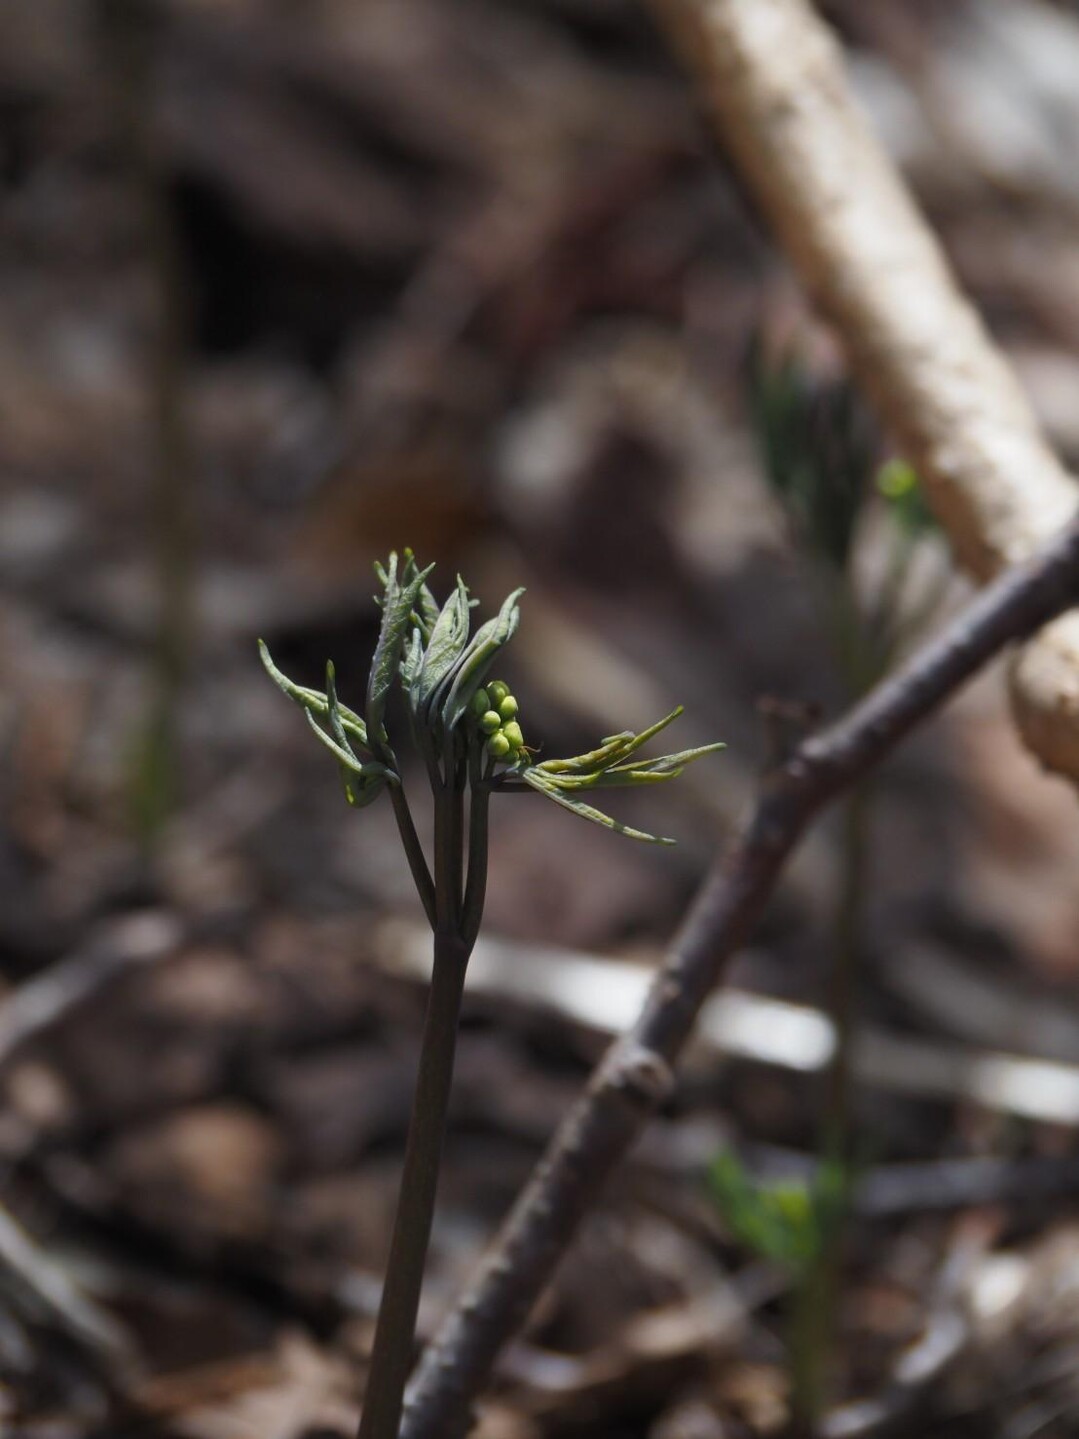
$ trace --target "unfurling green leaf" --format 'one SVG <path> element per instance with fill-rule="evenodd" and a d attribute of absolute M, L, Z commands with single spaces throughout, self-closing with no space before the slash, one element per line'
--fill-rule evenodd
<path fill-rule="evenodd" d="M 295 684 L 277 668 L 264 641 L 260 639 L 258 645 L 262 662 L 267 672 L 282 691 L 309 713 L 321 718 L 329 718 L 330 704 L 326 694 L 315 689 Z M 363 748 L 368 748 L 366 727 L 361 717 L 347 707 L 338 704 L 336 708 L 340 724 L 349 738 Z"/>
<path fill-rule="evenodd" d="M 540 767 L 555 775 L 566 774 L 577 777 L 586 782 L 597 780 L 600 776 L 609 773 L 612 766 L 618 764 L 643 746 L 646 742 L 664 729 L 683 713 L 683 707 L 679 706 L 662 719 L 638 734 L 627 731 L 607 738 L 597 750 L 566 760 L 556 760 L 543 762 Z"/>
<path fill-rule="evenodd" d="M 388 745 L 383 722 L 389 690 L 398 672 L 404 645 L 425 578 L 433 570 L 433 565 L 422 571 L 417 571 L 412 554 L 408 550 L 400 583 L 397 574 L 398 566 L 396 553 L 391 554 L 388 568 L 378 573 L 384 589 L 380 632 L 369 674 L 365 715 L 367 730 L 372 745 L 381 751 Z"/>
<path fill-rule="evenodd" d="M 606 738 L 600 747 L 590 752 L 571 758 L 546 760 L 535 766 L 545 773 L 553 775 L 589 775 L 602 771 L 607 765 L 615 763 L 629 741 L 634 737 L 632 731 L 625 731 L 616 735 Z"/>
<path fill-rule="evenodd" d="M 441 683 L 450 673 L 464 651 L 468 642 L 470 602 L 467 588 L 458 575 L 455 591 L 437 616 L 428 639 L 421 667 L 415 684 L 408 691 L 414 714 L 426 714 L 428 706 Z"/>
<path fill-rule="evenodd" d="M 582 816 L 632 837 L 672 845 L 674 840 L 660 839 L 619 824 L 578 797 L 581 791 L 602 788 L 622 788 L 651 784 L 676 777 L 687 763 L 726 747 L 720 742 L 649 760 L 624 762 L 683 712 L 681 706 L 639 734 L 628 731 L 609 737 L 595 750 L 572 758 L 519 766 L 511 771 L 535 789 Z M 511 727 L 506 724 L 503 734 Z"/>
<path fill-rule="evenodd" d="M 414 615 L 414 622 L 420 630 L 425 645 L 429 639 L 440 612 L 436 599 L 421 575 Z M 407 551 L 407 561 L 415 571 L 415 561 L 411 551 Z"/>
<path fill-rule="evenodd" d="M 748 378 L 750 409 L 766 476 L 815 556 L 840 572 L 848 569 L 855 531 L 866 495 L 876 446 L 872 427 L 850 384 L 819 379 L 792 353 L 770 361 L 758 345 L 751 357 Z"/>
<path fill-rule="evenodd" d="M 376 781 L 380 786 L 388 781 L 396 782 L 399 778 L 395 772 L 379 762 L 371 760 L 361 761 L 350 748 L 339 743 L 333 736 L 322 729 L 313 715 L 309 711 L 306 717 L 313 731 L 318 738 L 335 756 L 343 768 L 361 779 L 365 785 Z"/>
<path fill-rule="evenodd" d="M 482 683 L 497 653 L 513 637 L 519 622 L 518 600 L 525 590 L 521 587 L 512 592 L 503 603 L 498 616 L 482 625 L 458 660 L 452 672 L 452 681 L 441 714 L 442 729 L 446 733 L 451 732 L 469 707 L 475 693 Z"/>
<path fill-rule="evenodd" d="M 686 765 L 704 756 L 724 750 L 727 746 L 723 741 L 709 744 L 649 760 L 636 761 L 631 765 L 616 765 L 605 772 L 602 778 L 608 785 L 622 783 L 617 777 L 624 774 L 628 776 L 627 783 L 636 783 L 643 779 L 663 779 L 677 777 Z"/>
<path fill-rule="evenodd" d="M 734 1236 L 758 1255 L 783 1264 L 796 1273 L 804 1273 L 814 1264 L 834 1235 L 848 1206 L 854 1174 L 849 1168 L 832 1162 L 823 1163 L 811 1180 L 792 1179 L 769 1182 L 755 1179 L 734 1154 L 725 1150 L 712 1163 L 709 1176 L 714 1197 Z"/>
<path fill-rule="evenodd" d="M 551 781 L 550 777 L 537 772 L 540 766 L 529 766 L 521 771 L 521 778 L 533 788 L 563 807 L 580 816 L 627 837 L 651 843 L 667 846 L 675 844 L 673 839 L 652 835 L 623 824 L 574 796 L 564 788 Z"/>
<path fill-rule="evenodd" d="M 413 697 L 424 658 L 424 649 L 420 629 L 417 624 L 412 631 L 411 637 L 406 639 L 401 666 L 401 680 L 402 686 L 415 712 Z"/>

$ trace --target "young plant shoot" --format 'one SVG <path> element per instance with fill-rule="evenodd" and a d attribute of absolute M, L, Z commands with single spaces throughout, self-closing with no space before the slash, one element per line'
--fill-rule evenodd
<path fill-rule="evenodd" d="M 348 803 L 362 808 L 388 792 L 412 875 L 433 933 L 433 970 L 398 1207 L 360 1428 L 360 1439 L 396 1439 L 413 1352 L 415 1326 L 433 1212 L 466 965 L 480 927 L 486 887 L 489 801 L 493 792 L 530 789 L 582 817 L 634 839 L 660 844 L 674 843 L 619 823 L 589 802 L 595 790 L 647 785 L 676 777 L 688 763 L 724 747 L 712 744 L 649 760 L 638 757 L 641 747 L 680 715 L 680 707 L 640 734 L 627 730 L 604 739 L 595 750 L 570 758 L 539 761 L 526 741 L 517 702 L 505 683 L 487 676 L 518 627 L 520 589 L 507 596 L 497 615 L 470 634 L 470 611 L 475 602 L 459 577 L 451 597 L 440 608 L 426 583 L 432 567 L 421 570 L 409 550 L 377 567 L 382 617 L 362 714 L 339 702 L 333 664 L 327 664 L 325 692 L 296 684 L 278 670 L 261 640 L 261 658 L 273 681 L 304 710 L 313 732 L 338 763 Z M 434 832 L 430 865 L 404 793 L 398 738 L 387 729 L 388 700 L 395 685 L 402 691 L 410 743 L 422 756 L 434 797 Z"/>
<path fill-rule="evenodd" d="M 796 548 L 803 555 L 841 682 L 852 702 L 869 691 L 938 608 L 943 595 L 940 581 L 911 596 L 917 550 L 932 530 L 932 520 L 914 469 L 899 458 L 877 467 L 877 440 L 852 386 L 844 381 L 818 381 L 792 352 L 769 364 L 759 348 L 751 360 L 748 396 L 763 472 L 787 519 Z M 826 1084 L 820 1148 L 824 1165 L 849 1176 L 854 1162 L 851 1067 L 857 1016 L 857 995 L 872 852 L 872 787 L 869 781 L 851 788 L 843 803 L 840 880 L 835 908 L 828 1006 L 838 1037 Z M 827 1386 L 824 1380 L 839 1294 L 844 1229 L 841 1203 L 793 1272 L 791 1354 L 793 1416 L 802 1429 L 812 1429 Z M 868 587 L 859 575 L 859 554 L 873 510 L 886 522 L 877 532 L 883 553 L 876 584 Z M 748 1191 L 742 1209 L 746 1211 L 753 1193 Z"/>

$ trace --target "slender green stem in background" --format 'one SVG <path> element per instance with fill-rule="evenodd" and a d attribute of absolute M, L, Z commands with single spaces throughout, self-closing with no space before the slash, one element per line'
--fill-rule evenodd
<path fill-rule="evenodd" d="M 187 335 L 183 261 L 153 136 L 154 64 L 158 46 L 155 10 L 144 0 L 98 0 L 97 13 L 114 76 L 117 119 L 133 177 L 155 306 L 153 338 L 146 368 L 148 411 L 153 457 L 149 480 L 149 514 L 156 573 L 158 612 L 153 644 L 150 695 L 137 740 L 132 788 L 134 816 L 143 841 L 152 841 L 175 805 L 179 784 L 177 709 L 190 670 L 195 624 L 194 572 L 197 537 L 191 446 L 185 394 Z"/>
<path fill-rule="evenodd" d="M 832 932 L 827 1011 L 834 1025 L 835 1049 L 826 1075 L 818 1154 L 825 1165 L 837 1167 L 845 1181 L 854 1158 L 852 1139 L 852 1058 L 857 1018 L 857 995 L 863 944 L 863 911 L 869 867 L 871 787 L 866 783 L 854 787 L 842 806 L 839 890 Z M 838 1323 L 846 1226 L 843 1208 L 828 1217 L 818 1247 L 796 1279 L 791 1293 L 788 1334 L 792 1423 L 796 1434 L 812 1434 L 827 1394 L 827 1379 Z M 852 578 L 830 572 L 825 575 L 824 598 L 832 645 L 849 702 L 860 700 L 887 669 L 885 629 L 874 632 L 871 622 L 863 618 Z M 906 569 L 885 581 L 889 590 L 900 585 Z M 910 552 L 902 545 L 896 551 L 905 566 Z"/>
<path fill-rule="evenodd" d="M 821 1321 L 833 1313 L 836 1301 L 837 1271 L 818 1256 L 798 1279 L 790 1298 L 787 1341 L 789 1358 L 791 1427 L 793 1439 L 809 1439 L 815 1434 L 824 1403 L 832 1336 L 830 1325 Z"/>
<path fill-rule="evenodd" d="M 870 866 L 870 834 L 871 800 L 870 785 L 857 786 L 841 808 L 842 834 L 840 888 L 834 930 L 835 940 L 829 984 L 828 1010 L 835 1026 L 835 1050 L 827 1077 L 827 1089 L 821 1136 L 822 1157 L 846 1165 L 852 1158 L 850 1151 L 852 1056 L 856 1018 L 864 901 Z"/>
<path fill-rule="evenodd" d="M 855 1155 L 852 1137 L 853 1053 L 858 1011 L 858 988 L 862 956 L 864 903 L 870 856 L 871 786 L 867 780 L 853 789 L 841 808 L 842 829 L 840 890 L 836 912 L 827 1009 L 834 1025 L 835 1049 L 827 1075 L 819 1145 L 821 1162 L 838 1170 L 845 1195 Z M 821 1227 L 819 1247 L 796 1278 L 789 1300 L 788 1337 L 791 1418 L 794 1435 L 812 1435 L 828 1396 L 829 1376 L 838 1328 L 847 1223 L 845 1196 L 836 1211 L 829 1211 Z"/>
<path fill-rule="evenodd" d="M 429 994 L 418 1075 L 394 1229 L 358 1439 L 397 1439 L 405 1388 L 412 1367 L 415 1329 L 435 1202 L 453 1070 L 459 1016 L 469 949 L 457 935 L 435 931 L 432 981 Z"/>

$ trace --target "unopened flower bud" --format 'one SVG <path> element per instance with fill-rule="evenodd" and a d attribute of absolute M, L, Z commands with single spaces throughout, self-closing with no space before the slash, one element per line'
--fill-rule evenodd
<path fill-rule="evenodd" d="M 524 737 L 520 726 L 516 721 L 512 720 L 504 725 L 501 732 L 510 747 L 517 751 L 524 745 Z"/>
<path fill-rule="evenodd" d="M 497 708 L 501 702 L 509 693 L 509 689 L 508 685 L 501 681 L 496 680 L 491 682 L 487 685 L 487 691 L 491 707 Z"/>
<path fill-rule="evenodd" d="M 502 721 L 498 713 L 489 709 L 481 715 L 479 721 L 480 727 L 484 733 L 490 735 L 495 733 L 500 729 Z"/>
<path fill-rule="evenodd" d="M 487 742 L 488 753 L 495 759 L 505 758 L 510 752 L 510 742 L 502 732 L 497 732 L 490 737 Z"/>
<path fill-rule="evenodd" d="M 497 708 L 499 714 L 502 720 L 512 720 L 518 712 L 518 703 L 513 695 L 508 694 L 498 703 Z"/>
<path fill-rule="evenodd" d="M 492 708 L 492 703 L 486 690 L 481 688 L 474 694 L 471 704 L 473 714 L 478 718 L 482 717 L 488 710 Z"/>

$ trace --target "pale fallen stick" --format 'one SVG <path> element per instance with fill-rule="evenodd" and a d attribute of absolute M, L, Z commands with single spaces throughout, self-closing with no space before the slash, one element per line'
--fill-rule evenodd
<path fill-rule="evenodd" d="M 892 1093 L 945 1101 L 970 1100 L 993 1110 L 1045 1122 L 1079 1125 L 1079 1066 L 916 1038 L 865 1025 L 854 1049 L 854 1073 L 860 1083 Z M 652 983 L 653 972 L 645 965 L 558 948 L 480 938 L 471 959 L 465 993 L 492 995 L 550 1009 L 559 1016 L 607 1035 L 621 1034 L 635 1019 Z M 714 994 L 701 1011 L 696 1042 L 720 1054 L 808 1074 L 825 1071 L 835 1046 L 834 1026 L 826 1014 L 815 1008 L 735 990 Z M 429 970 L 429 936 L 418 926 L 392 919 L 378 927 L 373 952 L 385 968 L 424 980 Z"/>
<path fill-rule="evenodd" d="M 73 1282 L 64 1268 L 37 1245 L 4 1208 L 0 1205 L 0 1286 L 8 1290 L 16 1307 L 31 1316 L 45 1317 L 82 1346 L 115 1364 L 130 1364 L 132 1351 L 126 1334 L 107 1312 L 86 1296 Z"/>
<path fill-rule="evenodd" d="M 101 925 L 85 946 L 24 983 L 0 1005 L 0 1068 L 11 1062 L 26 1043 L 43 1035 L 50 1027 L 117 978 L 136 967 L 163 960 L 176 950 L 181 932 L 174 918 L 153 910 Z M 0 1286 L 8 1288 L 17 1307 L 44 1315 L 80 1344 L 115 1366 L 130 1364 L 133 1353 L 125 1333 L 110 1315 L 77 1287 L 62 1266 L 39 1247 L 0 1204 Z"/>
<path fill-rule="evenodd" d="M 649 0 L 649 5 L 699 86 L 721 142 L 740 169 L 806 290 L 835 325 L 851 357 L 855 379 L 868 387 L 905 451 L 928 481 L 930 501 L 964 566 L 982 581 L 1029 555 L 1079 509 L 1079 490 L 1048 445 L 1013 372 L 959 288 L 940 246 L 853 96 L 834 37 L 807 0 Z M 1012 665 L 1012 689 L 1016 718 L 1025 741 L 1044 765 L 1079 781 L 1079 611 L 1056 620 L 1022 649 Z"/>

